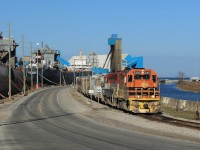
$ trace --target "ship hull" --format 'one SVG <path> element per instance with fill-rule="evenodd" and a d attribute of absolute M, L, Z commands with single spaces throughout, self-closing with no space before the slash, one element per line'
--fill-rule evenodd
<path fill-rule="evenodd" d="M 61 85 L 59 84 L 65 85 L 69 85 L 74 84 L 76 77 L 81 76 L 86 76 L 91 75 L 91 71 L 82 71 L 84 72 L 78 71 L 74 72 L 70 71 L 65 71 L 61 70 L 61 71 L 57 69 L 53 69 L 47 68 L 49 69 L 45 69 L 44 68 L 43 73 L 41 69 L 38 70 L 38 80 L 39 84 L 41 84 L 42 79 L 41 79 L 43 75 L 43 83 L 43 84 L 50 85 Z M 36 83 L 37 75 L 37 74 L 34 74 L 34 83 Z"/>
<path fill-rule="evenodd" d="M 11 95 L 16 94 L 22 91 L 23 87 L 23 74 L 22 70 L 18 69 L 11 69 Z M 9 70 L 7 66 L 4 66 L 0 65 L 0 91 L 1 97 L 8 96 L 9 88 Z"/>
<path fill-rule="evenodd" d="M 76 72 L 66 71 L 62 71 L 55 69 L 44 69 L 42 73 L 42 69 L 38 69 L 38 84 L 41 85 L 42 79 L 42 75 L 43 73 L 43 84 L 46 85 L 61 85 L 59 84 L 65 85 L 69 85 L 74 84 L 76 80 L 74 79 L 79 76 L 86 76 L 91 75 L 91 72 L 90 71 L 86 71 L 80 72 L 82 71 Z M 23 73 L 22 69 L 18 68 L 16 68 L 11 70 L 11 90 L 12 88 L 11 94 L 13 95 L 19 93 L 23 91 Z M 9 86 L 9 70 L 7 66 L 0 65 L 0 96 L 1 94 L 0 98 L 6 97 L 8 96 Z M 31 85 L 31 74 L 29 73 L 27 73 L 26 78 L 26 90 L 30 89 Z M 33 82 L 34 88 L 37 83 L 37 73 L 35 74 L 33 74 Z"/>
<path fill-rule="evenodd" d="M 63 85 L 69 85 L 74 84 L 76 77 L 81 76 L 86 76 L 91 75 L 91 71 L 84 71 L 82 72 L 78 71 L 80 72 L 75 71 L 77 72 L 66 71 L 62 71 L 54 69 L 45 69 L 43 72 L 44 79 L 43 80 L 44 84 L 53 85 L 57 85 L 61 83 Z"/>

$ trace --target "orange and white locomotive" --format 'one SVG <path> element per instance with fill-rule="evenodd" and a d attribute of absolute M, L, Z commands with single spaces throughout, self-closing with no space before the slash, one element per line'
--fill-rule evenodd
<path fill-rule="evenodd" d="M 122 109 L 136 113 L 156 113 L 160 111 L 160 94 L 158 76 L 153 70 L 149 69 L 131 69 L 113 73 L 110 73 L 104 76 L 104 82 L 103 93 L 104 101 L 110 105 L 115 106 Z"/>

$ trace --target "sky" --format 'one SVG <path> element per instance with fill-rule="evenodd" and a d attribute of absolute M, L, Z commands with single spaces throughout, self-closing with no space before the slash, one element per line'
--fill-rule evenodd
<path fill-rule="evenodd" d="M 80 47 L 83 51 L 83 55 L 87 55 L 93 52 L 97 54 L 108 54 L 110 48 L 107 41 L 111 34 L 118 34 L 122 39 L 122 52 L 135 56 L 144 56 L 144 67 L 153 69 L 158 73 L 160 77 L 177 77 L 179 71 L 184 72 L 185 76 L 189 77 L 194 76 L 200 76 L 200 0 L 0 0 L 1 9 L 0 10 L 0 31 L 2 31 L 4 36 L 8 36 L 8 24 L 10 21 L 11 27 L 11 35 L 17 42 L 20 45 L 17 49 L 18 58 L 22 56 L 22 35 L 24 35 L 25 43 L 25 55 L 30 55 L 30 42 L 32 42 L 34 48 L 40 43 L 48 44 L 49 47 L 61 50 L 61 57 L 67 60 L 75 55 L 79 55 Z"/>

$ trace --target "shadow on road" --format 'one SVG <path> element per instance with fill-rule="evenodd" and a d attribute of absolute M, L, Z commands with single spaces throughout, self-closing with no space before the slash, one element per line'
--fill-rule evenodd
<path fill-rule="evenodd" d="M 70 114 L 57 115 L 55 116 L 45 117 L 33 119 L 22 120 L 16 121 L 5 122 L 1 122 L 0 126 L 4 126 L 8 125 L 19 124 L 31 122 L 34 122 L 44 120 L 53 118 L 57 118 L 67 116 L 73 115 L 75 113 L 68 113 Z"/>

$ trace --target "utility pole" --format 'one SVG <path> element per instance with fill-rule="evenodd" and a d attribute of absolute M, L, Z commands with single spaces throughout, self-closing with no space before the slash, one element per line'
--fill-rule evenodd
<path fill-rule="evenodd" d="M 41 88 L 43 88 L 43 61 L 44 53 L 43 44 L 43 40 L 42 43 L 42 52 L 41 61 L 42 65 L 41 78 Z"/>
<path fill-rule="evenodd" d="M 74 60 L 74 89 L 75 87 L 75 76 L 76 78 L 75 73 L 75 57 Z"/>
<path fill-rule="evenodd" d="M 61 85 L 61 81 L 62 83 L 61 78 L 61 68 L 60 71 L 60 87 Z"/>
<path fill-rule="evenodd" d="M 11 93 L 12 95 L 11 90 L 11 81 L 12 83 L 11 78 L 11 49 L 10 36 L 10 24 L 9 22 L 8 27 L 9 41 L 9 94 L 8 92 L 9 96 L 9 100 L 11 100 Z"/>
<path fill-rule="evenodd" d="M 37 51 L 37 77 L 36 90 L 38 90 L 38 69 L 39 65 L 38 60 L 38 49 Z"/>
<path fill-rule="evenodd" d="M 30 60 L 31 66 L 31 91 L 33 88 L 33 81 L 32 68 L 32 41 L 30 44 L 31 57 L 31 62 Z"/>
<path fill-rule="evenodd" d="M 23 93 L 25 96 L 26 92 L 26 86 L 25 81 L 26 83 L 25 76 L 25 68 L 24 63 L 25 65 L 24 60 L 24 35 L 22 35 L 22 51 L 23 57 L 22 55 L 23 67 Z"/>
<path fill-rule="evenodd" d="M 83 76 L 83 60 L 82 53 L 82 49 L 80 49 L 80 57 L 82 64 L 82 78 Z"/>

